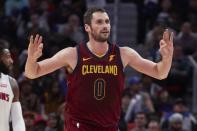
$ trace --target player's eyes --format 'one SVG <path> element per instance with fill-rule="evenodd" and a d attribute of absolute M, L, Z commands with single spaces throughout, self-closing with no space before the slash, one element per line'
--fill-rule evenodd
<path fill-rule="evenodd" d="M 102 24 L 102 20 L 98 20 L 97 22 L 98 24 Z"/>
<path fill-rule="evenodd" d="M 108 24 L 111 22 L 108 20 L 104 21 Z"/>
<path fill-rule="evenodd" d="M 97 22 L 95 23 L 99 24 L 103 24 L 104 23 L 109 24 L 111 22 L 108 20 L 103 21 L 105 20 L 97 20 Z"/>

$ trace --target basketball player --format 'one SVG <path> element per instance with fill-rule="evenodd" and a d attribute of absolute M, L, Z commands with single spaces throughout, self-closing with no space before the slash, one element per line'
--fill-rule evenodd
<path fill-rule="evenodd" d="M 11 117 L 13 131 L 25 131 L 25 126 L 22 114 L 21 106 L 19 100 L 19 90 L 18 85 L 15 79 L 8 75 L 7 75 L 9 72 L 9 68 L 12 66 L 13 62 L 9 50 L 3 47 L 3 43 L 0 42 L 0 131 L 10 131 L 9 125 L 9 121 Z"/>
<path fill-rule="evenodd" d="M 42 43 L 42 36 L 36 35 L 34 39 L 31 35 L 28 51 L 28 57 L 26 63 L 25 72 L 26 76 L 32 79 L 45 75 L 63 67 L 67 68 L 68 93 L 66 97 L 65 124 L 65 131 L 118 131 L 118 123 L 120 116 L 121 94 L 124 87 L 124 67 L 129 66 L 140 72 L 155 78 L 160 79 L 166 78 L 170 69 L 172 60 L 173 50 L 173 34 L 171 34 L 167 31 L 164 32 L 162 40 L 160 42 L 160 52 L 162 56 L 162 60 L 158 63 L 153 62 L 142 58 L 136 51 L 128 47 L 119 47 L 115 44 L 111 44 L 107 41 L 110 34 L 110 21 L 107 13 L 102 8 L 92 8 L 87 11 L 84 16 L 85 31 L 88 33 L 89 39 L 88 43 L 80 44 L 76 47 L 72 47 L 66 48 L 60 51 L 52 57 L 38 62 L 38 58 L 42 55 L 43 44 Z"/>

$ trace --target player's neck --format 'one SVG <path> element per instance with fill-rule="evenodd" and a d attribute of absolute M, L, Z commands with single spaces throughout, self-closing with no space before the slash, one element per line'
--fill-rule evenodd
<path fill-rule="evenodd" d="M 97 56 L 103 56 L 107 53 L 109 46 L 109 45 L 106 40 L 106 42 L 98 42 L 91 40 L 87 43 L 87 46 L 91 52 Z"/>

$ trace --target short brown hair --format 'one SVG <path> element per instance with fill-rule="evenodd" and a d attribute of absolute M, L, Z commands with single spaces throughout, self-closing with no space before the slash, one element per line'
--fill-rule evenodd
<path fill-rule="evenodd" d="M 84 19 L 83 23 L 84 21 L 84 24 L 86 24 L 90 25 L 91 23 L 92 18 L 92 14 L 96 12 L 102 12 L 102 13 L 106 12 L 105 9 L 97 7 L 95 7 L 88 9 L 85 13 L 83 19 Z"/>

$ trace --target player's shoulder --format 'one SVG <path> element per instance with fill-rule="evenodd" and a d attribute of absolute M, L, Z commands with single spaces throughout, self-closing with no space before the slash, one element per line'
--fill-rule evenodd
<path fill-rule="evenodd" d="M 120 52 L 125 53 L 131 52 L 129 53 L 134 52 L 136 51 L 130 47 L 126 46 L 121 46 L 123 47 L 119 47 L 120 51 Z"/>
<path fill-rule="evenodd" d="M 70 51 L 71 52 L 76 51 L 77 47 L 69 47 L 62 49 L 65 51 Z"/>
<path fill-rule="evenodd" d="M 13 102 L 18 101 L 19 97 L 19 91 L 20 93 L 19 88 L 19 87 L 16 79 L 10 76 L 9 77 L 10 85 L 13 93 L 14 95 L 14 97 Z"/>
<path fill-rule="evenodd" d="M 77 51 L 77 47 L 66 47 L 68 48 L 64 48 L 63 51 L 66 52 L 72 52 L 70 53 L 75 52 Z"/>
<path fill-rule="evenodd" d="M 69 47 L 65 48 L 60 51 L 59 50 L 59 54 L 63 55 L 63 56 L 67 55 L 65 56 L 70 55 L 75 55 L 77 52 L 77 48 L 75 47 Z"/>
<path fill-rule="evenodd" d="M 124 50 L 133 49 L 131 47 L 127 46 L 119 46 L 120 49 Z"/>
<path fill-rule="evenodd" d="M 15 88 L 18 84 L 17 83 L 17 80 L 11 76 L 8 75 L 9 81 L 12 87 L 14 86 Z"/>
<path fill-rule="evenodd" d="M 138 55 L 137 51 L 134 51 L 136 50 L 130 47 L 126 46 L 124 47 L 120 47 L 120 53 L 121 57 L 125 60 L 129 60 L 129 62 L 132 58 L 134 61 L 134 58 L 138 58 L 139 57 L 139 53 Z"/>

